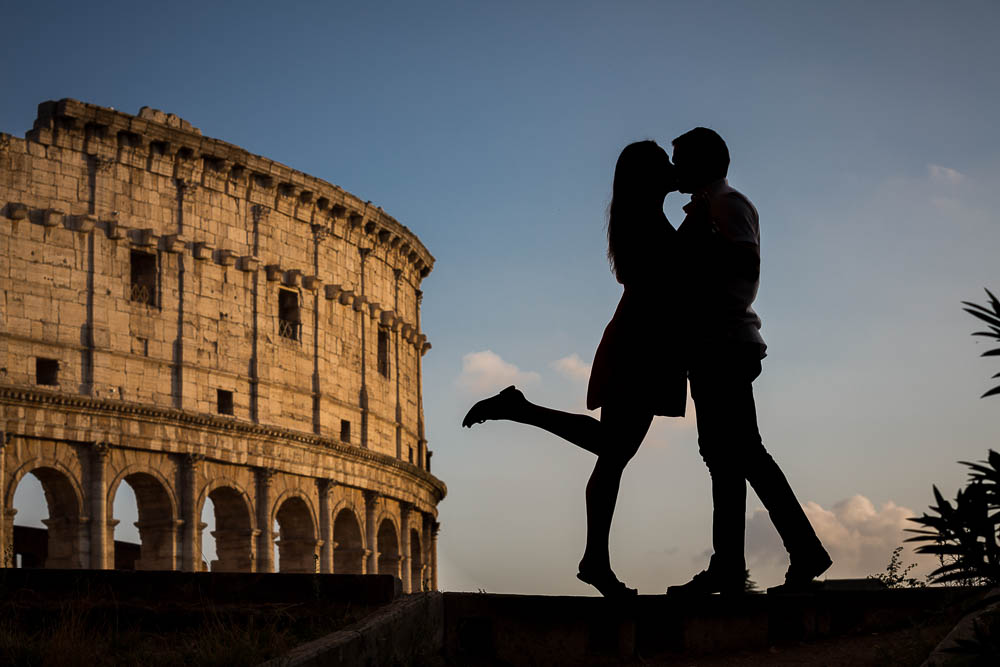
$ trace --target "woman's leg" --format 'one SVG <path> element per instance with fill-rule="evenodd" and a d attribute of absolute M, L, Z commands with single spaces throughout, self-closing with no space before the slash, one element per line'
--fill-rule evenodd
<path fill-rule="evenodd" d="M 512 386 L 505 389 L 495 396 L 480 401 L 471 408 L 463 421 L 463 426 L 470 427 L 474 424 L 489 420 L 508 420 L 535 426 L 553 434 L 596 455 L 600 456 L 609 438 L 605 432 L 604 420 L 599 421 L 589 415 L 570 413 L 540 406 L 529 402 L 520 391 Z"/>
<path fill-rule="evenodd" d="M 604 454 L 599 455 L 586 489 L 587 523 L 588 527 L 586 549 L 580 564 L 580 570 L 588 572 L 605 572 L 613 577 L 610 566 L 609 549 L 609 535 L 623 471 L 626 465 L 636 453 L 649 428 L 653 416 L 651 411 L 631 405 L 606 405 L 602 410 L 601 420 L 602 432 L 608 436 Z"/>
<path fill-rule="evenodd" d="M 597 455 L 597 461 L 586 488 L 587 540 L 585 551 L 579 565 L 578 578 L 596 587 L 605 596 L 617 596 L 636 592 L 626 588 L 615 576 L 610 566 L 609 547 L 609 534 L 623 472 L 626 465 L 636 453 L 650 426 L 653 415 L 650 409 L 622 402 L 603 407 L 600 421 L 589 416 L 555 410 L 532 404 L 512 385 L 495 396 L 479 402 L 471 408 L 462 423 L 466 427 L 489 420 L 504 419 L 539 427 Z"/>

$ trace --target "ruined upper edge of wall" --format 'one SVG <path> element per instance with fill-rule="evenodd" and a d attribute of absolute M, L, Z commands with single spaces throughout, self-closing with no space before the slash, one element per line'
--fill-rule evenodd
<path fill-rule="evenodd" d="M 434 258 L 412 231 L 382 210 L 335 185 L 221 140 L 202 136 L 201 131 L 176 115 L 145 107 L 136 116 L 68 98 L 39 104 L 37 118 L 32 129 L 25 135 L 27 140 L 83 152 L 101 159 L 116 159 L 119 147 L 148 154 L 155 151 L 159 158 L 174 160 L 174 178 L 191 182 L 196 173 L 213 172 L 223 178 L 250 182 L 254 190 L 266 193 L 263 198 L 274 202 L 276 197 L 288 197 L 312 208 L 320 222 L 326 220 L 331 227 L 340 222 L 350 228 L 359 228 L 372 237 L 396 250 L 412 264 L 420 277 L 426 277 L 433 267 Z M 297 216 L 304 223 L 317 222 Z"/>

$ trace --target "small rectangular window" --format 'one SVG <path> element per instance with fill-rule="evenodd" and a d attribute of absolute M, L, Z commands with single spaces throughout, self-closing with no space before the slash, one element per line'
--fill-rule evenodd
<path fill-rule="evenodd" d="M 230 415 L 234 415 L 234 409 L 233 392 L 227 390 L 217 389 L 217 411 L 219 414 Z"/>
<path fill-rule="evenodd" d="M 346 420 L 341 420 L 341 429 L 340 438 L 342 442 L 349 443 L 351 438 L 351 426 L 350 421 Z"/>
<path fill-rule="evenodd" d="M 279 289 L 279 328 L 278 332 L 280 336 L 292 340 L 299 340 L 299 336 L 301 325 L 301 317 L 297 292 L 285 289 Z"/>
<path fill-rule="evenodd" d="M 131 301 L 153 306 L 155 305 L 156 290 L 156 255 L 140 251 L 132 250 L 130 254 L 131 275 L 130 296 Z"/>
<path fill-rule="evenodd" d="M 411 464 L 414 462 L 413 447 L 408 447 L 409 453 L 408 459 Z"/>
<path fill-rule="evenodd" d="M 58 385 L 58 376 L 59 364 L 58 360 L 45 358 L 36 358 L 36 383 L 39 385 Z"/>
<path fill-rule="evenodd" d="M 378 366 L 378 372 L 386 378 L 390 377 L 389 352 L 389 332 L 387 328 L 380 328 L 378 332 L 378 344 L 377 348 L 378 356 L 377 362 Z"/>

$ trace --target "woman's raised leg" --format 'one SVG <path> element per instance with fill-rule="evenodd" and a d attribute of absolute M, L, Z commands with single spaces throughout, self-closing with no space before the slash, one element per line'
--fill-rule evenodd
<path fill-rule="evenodd" d="M 511 386 L 494 396 L 476 403 L 464 417 L 463 426 L 468 427 L 489 420 L 508 420 L 539 427 L 598 456 L 597 461 L 586 488 L 587 540 L 585 552 L 579 564 L 578 578 L 596 588 L 607 597 L 635 594 L 635 590 L 627 588 L 611 570 L 608 544 L 611 524 L 624 468 L 637 451 L 649 428 L 653 415 L 650 409 L 622 402 L 603 407 L 600 421 L 587 415 L 564 412 L 530 403 L 519 390 Z"/>
<path fill-rule="evenodd" d="M 513 385 L 494 396 L 478 402 L 470 409 L 463 420 L 463 426 L 468 427 L 489 420 L 508 420 L 535 426 L 551 433 L 596 455 L 600 456 L 607 439 L 602 422 L 588 415 L 571 413 L 548 408 L 531 403 Z"/>

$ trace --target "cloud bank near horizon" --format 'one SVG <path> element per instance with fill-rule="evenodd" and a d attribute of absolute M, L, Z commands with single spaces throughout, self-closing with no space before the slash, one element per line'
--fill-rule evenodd
<path fill-rule="evenodd" d="M 865 495 L 857 494 L 838 502 L 828 509 L 812 501 L 804 503 L 803 508 L 818 536 L 832 557 L 834 564 L 824 577 L 837 578 L 861 578 L 884 572 L 894 549 L 903 545 L 903 564 L 917 563 L 917 567 L 911 574 L 921 578 L 937 566 L 937 561 L 931 556 L 914 554 L 912 545 L 904 544 L 904 540 L 909 536 L 904 529 L 917 527 L 907 519 L 918 515 L 914 511 L 890 500 L 877 507 Z M 788 563 L 786 552 L 766 510 L 758 509 L 747 518 L 747 561 L 752 572 L 759 570 L 762 575 L 784 570 Z"/>

